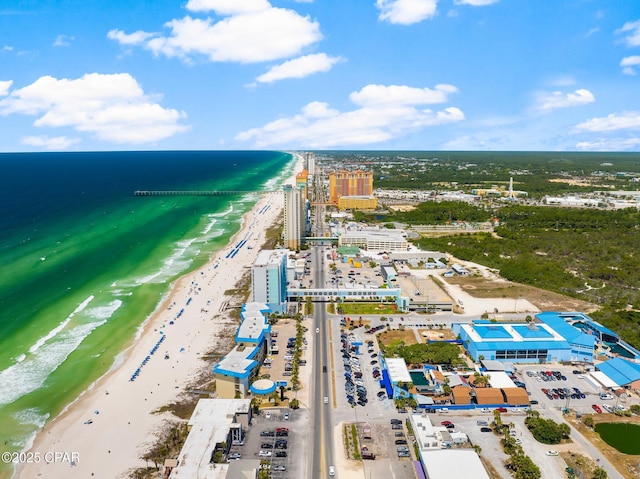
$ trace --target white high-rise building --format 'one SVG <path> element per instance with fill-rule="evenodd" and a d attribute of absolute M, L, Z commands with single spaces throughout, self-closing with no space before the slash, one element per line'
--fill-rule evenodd
<path fill-rule="evenodd" d="M 306 232 L 306 205 L 303 193 L 301 187 L 294 187 L 286 184 L 283 189 L 284 193 L 284 242 L 287 248 L 294 250 L 299 250 L 301 245 L 301 241 Z"/>
<path fill-rule="evenodd" d="M 288 250 L 283 249 L 279 250 L 261 250 L 252 266 L 252 301 L 267 304 L 272 311 L 283 312 L 286 306 L 287 286 L 286 270 Z"/>

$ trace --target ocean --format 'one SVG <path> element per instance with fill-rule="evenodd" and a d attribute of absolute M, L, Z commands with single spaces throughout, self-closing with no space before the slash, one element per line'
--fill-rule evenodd
<path fill-rule="evenodd" d="M 232 235 L 240 229 L 242 216 L 260 197 L 252 192 L 230 196 L 176 196 L 134 197 L 134 190 L 212 190 L 253 191 L 278 189 L 293 170 L 294 158 L 290 153 L 257 151 L 154 152 L 39 153 L 0 154 L 0 425 L 0 443 L 3 451 L 18 451 L 30 443 L 36 431 L 78 397 L 85 389 L 117 363 L 119 354 L 134 338 L 144 320 L 152 313 L 175 279 L 207 262 L 213 253 L 226 247 Z"/>

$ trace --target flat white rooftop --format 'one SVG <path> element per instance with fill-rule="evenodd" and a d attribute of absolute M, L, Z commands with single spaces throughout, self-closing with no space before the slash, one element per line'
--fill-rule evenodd
<path fill-rule="evenodd" d="M 412 382 L 412 379 L 404 359 L 400 358 L 387 358 L 385 359 L 389 373 L 390 378 L 392 383 L 403 382 Z"/>
<path fill-rule="evenodd" d="M 188 423 L 191 429 L 179 456 L 178 466 L 171 472 L 170 479 L 224 479 L 227 475 L 229 464 L 214 464 L 210 463 L 213 450 L 216 444 L 227 441 L 229 430 L 234 421 L 235 413 L 247 413 L 250 407 L 250 399 L 200 399 Z"/>
<path fill-rule="evenodd" d="M 422 460 L 424 465 L 429 479 L 446 479 L 459 478 L 490 479 L 479 457 L 475 451 L 471 449 L 440 449 L 421 452 Z"/>

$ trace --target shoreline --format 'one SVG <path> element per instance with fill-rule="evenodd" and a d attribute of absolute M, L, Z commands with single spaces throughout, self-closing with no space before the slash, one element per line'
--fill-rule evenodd
<path fill-rule="evenodd" d="M 112 367 L 84 391 L 38 432 L 26 454 L 40 460 L 18 465 L 11 477 L 20 478 L 46 477 L 51 478 L 76 476 L 91 477 L 127 477 L 131 469 L 145 466 L 145 462 L 139 458 L 145 446 L 154 443 L 154 433 L 166 419 L 180 420 L 169 412 L 153 413 L 168 404 L 179 401 L 196 379 L 205 372 L 210 360 L 202 357 L 224 341 L 230 325 L 236 328 L 238 324 L 227 319 L 224 309 L 230 298 L 223 293 L 238 284 L 264 244 L 266 230 L 280 218 L 284 203 L 282 194 L 269 193 L 262 196 L 251 209 L 243 215 L 241 226 L 225 247 L 213 255 L 206 264 L 176 280 L 154 310 L 141 324 L 130 344 L 115 357 Z M 290 183 L 301 166 L 301 156 L 294 154 L 295 162 L 293 175 L 282 183 Z M 226 257 L 243 238 L 248 241 L 231 257 Z"/>

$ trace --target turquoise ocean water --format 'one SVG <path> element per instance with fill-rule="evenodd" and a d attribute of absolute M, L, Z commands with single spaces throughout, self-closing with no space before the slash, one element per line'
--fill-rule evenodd
<path fill-rule="evenodd" d="M 21 450 L 48 419 L 58 414 L 93 382 L 111 368 L 120 353 L 168 291 L 171 281 L 205 263 L 217 251 L 224 248 L 241 226 L 241 217 L 258 201 L 258 195 L 133 197 L 134 190 L 220 190 L 249 191 L 277 189 L 293 170 L 293 155 L 281 152 L 122 152 L 114 153 L 66 153 L 0 154 L 0 445 L 3 452 Z"/>

